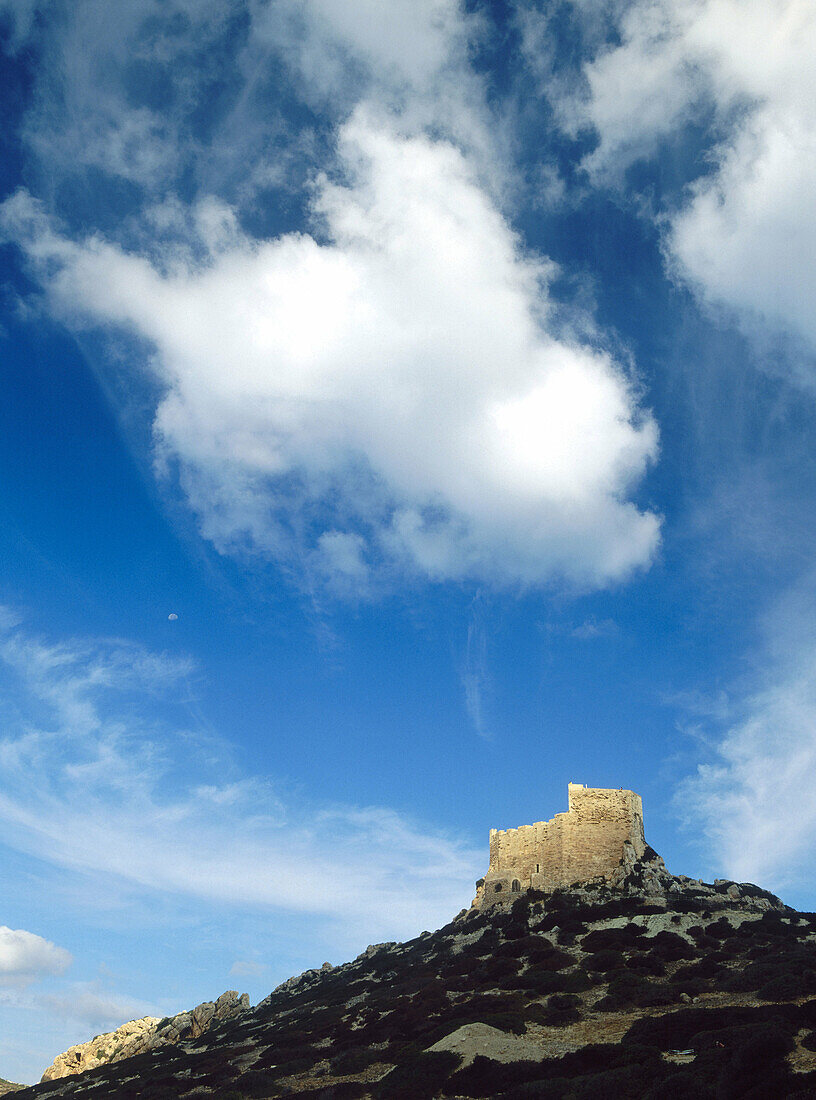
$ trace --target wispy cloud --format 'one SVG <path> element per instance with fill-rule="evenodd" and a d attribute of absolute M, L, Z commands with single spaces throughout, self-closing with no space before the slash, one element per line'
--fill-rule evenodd
<path fill-rule="evenodd" d="M 96 983 L 75 983 L 58 994 L 39 994 L 36 999 L 36 1004 L 60 1020 L 78 1024 L 87 1029 L 90 1034 L 98 1034 L 115 1029 L 125 1022 L 149 1015 L 162 1015 L 154 1005 L 107 992 Z"/>
<path fill-rule="evenodd" d="M 571 637 L 582 640 L 589 640 L 612 636 L 618 633 L 617 623 L 610 619 L 598 619 L 591 617 L 570 629 Z"/>
<path fill-rule="evenodd" d="M 816 637 L 813 630 L 814 594 L 812 582 L 802 583 L 780 603 L 768 621 L 768 635 L 762 671 L 754 674 L 752 686 L 736 690 L 726 707 L 721 696 L 701 715 L 707 736 L 697 739 L 699 749 L 709 757 L 678 789 L 676 804 L 691 828 L 700 834 L 712 866 L 728 876 L 781 889 L 809 880 L 816 870 L 816 798 L 813 793 L 816 788 Z M 725 725 L 725 732 L 717 737 L 710 724 L 716 717 Z"/>
<path fill-rule="evenodd" d="M 387 808 L 318 804 L 283 798 L 268 777 L 241 775 L 223 745 L 218 752 L 209 736 L 203 743 L 185 726 L 168 720 L 183 712 L 173 694 L 191 667 L 188 662 L 151 653 L 120 641 L 51 643 L 16 628 L 0 638 L 0 658 L 15 676 L 8 686 L 16 715 L 0 743 L 0 814 L 6 843 L 75 873 L 108 876 L 138 892 L 184 895 L 219 904 L 322 915 L 341 925 L 355 925 L 364 916 L 370 935 L 403 936 L 417 931 L 420 924 L 442 923 L 469 900 L 470 885 L 480 865 L 480 855 L 456 839 L 426 830 Z"/>
<path fill-rule="evenodd" d="M 467 633 L 467 638 L 464 662 L 461 675 L 465 698 L 465 707 L 475 730 L 479 736 L 486 739 L 490 739 L 490 732 L 485 713 L 486 695 L 489 685 L 489 679 L 487 655 L 487 636 L 484 597 L 478 592 L 471 604 Z"/>
<path fill-rule="evenodd" d="M 583 95 L 573 85 L 558 101 L 563 123 L 570 130 L 593 129 L 599 142 L 584 164 L 597 180 L 621 179 L 626 168 L 640 159 L 659 155 L 661 143 L 679 138 L 690 123 L 707 130 L 707 153 L 695 156 L 684 193 L 667 194 L 659 214 L 671 273 L 689 283 L 705 303 L 728 311 L 751 331 L 775 329 L 794 333 L 812 344 L 806 370 L 799 355 L 790 356 L 798 380 L 813 385 L 812 347 L 816 339 L 812 303 L 816 289 L 812 259 L 816 244 L 811 198 L 816 184 L 816 106 L 812 92 L 812 59 L 816 43 L 816 12 L 809 0 L 773 0 L 747 4 L 732 0 L 635 0 L 631 3 L 602 6 L 578 3 L 575 8 L 592 21 L 612 20 L 605 35 L 595 36 L 592 55 L 583 69 Z M 615 42 L 610 46 L 610 29 L 614 28 Z"/>
<path fill-rule="evenodd" d="M 268 969 L 266 965 L 260 962 L 253 960 L 236 960 L 232 965 L 229 972 L 231 976 L 242 977 L 251 977 L 253 978 L 262 976 Z"/>

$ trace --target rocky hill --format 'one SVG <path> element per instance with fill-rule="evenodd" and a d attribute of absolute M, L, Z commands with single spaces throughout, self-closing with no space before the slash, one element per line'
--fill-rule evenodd
<path fill-rule="evenodd" d="M 22 1090 L 25 1086 L 10 1082 L 4 1079 L 0 1079 L 0 1096 L 16 1092 Z"/>
<path fill-rule="evenodd" d="M 816 1097 L 816 915 L 795 912 L 758 886 L 720 881 L 709 884 L 671 875 L 649 848 L 614 887 L 600 881 L 543 895 L 523 892 L 512 905 L 465 911 L 447 926 L 404 944 L 377 944 L 346 965 L 310 971 L 282 985 L 256 1007 L 210 1027 L 205 1033 L 73 1076 L 42 1083 L 19 1093 L 21 1100 L 58 1097 L 126 1100 L 216 1096 L 221 1100 L 295 1096 L 325 1100 L 453 1097 L 568 1100 L 593 1097 L 714 1100 L 735 1098 Z"/>
<path fill-rule="evenodd" d="M 42 1081 L 56 1080 L 164 1047 L 175 1045 L 184 1040 L 198 1038 L 215 1024 L 239 1015 L 249 1009 L 249 1000 L 246 994 L 239 996 L 237 991 L 226 991 L 214 1002 L 205 1002 L 190 1011 L 167 1018 L 146 1017 L 123 1024 L 113 1032 L 95 1036 L 92 1040 L 73 1046 L 58 1056 L 42 1077 Z"/>

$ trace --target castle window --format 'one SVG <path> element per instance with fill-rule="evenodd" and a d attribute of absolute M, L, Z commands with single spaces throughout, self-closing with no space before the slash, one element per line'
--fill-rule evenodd
<path fill-rule="evenodd" d="M 495 886 L 495 892 L 500 892 L 502 889 L 502 884 L 498 882 Z"/>
<path fill-rule="evenodd" d="M 512 892 L 519 892 L 521 888 L 519 880 L 515 879 L 512 882 L 511 888 Z"/>
<path fill-rule="evenodd" d="M 540 873 L 540 864 L 536 864 L 536 873 Z"/>

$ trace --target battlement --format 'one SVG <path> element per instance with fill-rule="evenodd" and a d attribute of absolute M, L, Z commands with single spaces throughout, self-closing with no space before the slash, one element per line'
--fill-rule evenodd
<path fill-rule="evenodd" d="M 600 878 L 611 882 L 621 866 L 625 844 L 630 844 L 637 858 L 645 852 L 642 801 L 634 791 L 619 789 L 591 788 L 571 782 L 568 786 L 568 811 L 557 814 L 550 820 L 503 830 L 491 829 L 489 870 L 478 886 L 474 905 L 478 907 L 512 900 L 512 895 L 531 888 L 547 891 Z"/>

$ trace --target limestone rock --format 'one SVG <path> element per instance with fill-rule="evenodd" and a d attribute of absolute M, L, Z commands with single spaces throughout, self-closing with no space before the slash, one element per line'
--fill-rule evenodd
<path fill-rule="evenodd" d="M 213 1024 L 230 1018 L 248 1010 L 250 1006 L 248 995 L 231 990 L 225 992 L 214 1002 L 204 1002 L 193 1009 L 164 1019 L 149 1017 L 127 1022 L 112 1032 L 97 1036 L 87 1042 L 73 1046 L 57 1057 L 41 1078 L 43 1082 L 59 1079 L 169 1045 L 174 1045 L 187 1039 L 194 1039 L 205 1033 Z"/>
<path fill-rule="evenodd" d="M 58 1056 L 42 1076 L 42 1082 L 73 1075 L 106 1063 L 114 1061 L 140 1053 L 149 1048 L 149 1042 L 161 1020 L 152 1016 L 125 1023 L 113 1032 L 99 1035 L 87 1042 L 73 1046 Z"/>
<path fill-rule="evenodd" d="M 448 1051 L 462 1056 L 462 1066 L 468 1066 L 478 1055 L 503 1063 L 521 1061 L 540 1061 L 545 1055 L 545 1051 L 538 1045 L 528 1039 L 507 1033 L 483 1023 L 473 1023 L 462 1026 L 427 1048 L 429 1052 L 439 1052 Z"/>

